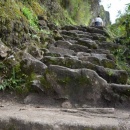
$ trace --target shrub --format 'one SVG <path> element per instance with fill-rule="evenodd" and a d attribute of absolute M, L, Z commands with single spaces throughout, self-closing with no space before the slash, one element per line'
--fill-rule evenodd
<path fill-rule="evenodd" d="M 32 11 L 28 8 L 27 7 L 23 7 L 22 10 L 24 16 L 29 20 L 30 26 L 37 28 L 38 28 L 37 22 L 38 20 L 36 15 L 34 15 L 33 11 Z"/>

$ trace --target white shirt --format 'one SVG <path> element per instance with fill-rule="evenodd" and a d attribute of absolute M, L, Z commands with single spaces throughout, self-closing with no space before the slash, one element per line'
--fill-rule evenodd
<path fill-rule="evenodd" d="M 99 22 L 103 23 L 103 21 L 100 17 L 96 17 L 98 18 L 95 18 L 95 22 Z"/>
<path fill-rule="evenodd" d="M 96 17 L 98 18 L 95 18 L 95 22 L 100 22 L 103 27 L 103 21 L 100 17 Z"/>

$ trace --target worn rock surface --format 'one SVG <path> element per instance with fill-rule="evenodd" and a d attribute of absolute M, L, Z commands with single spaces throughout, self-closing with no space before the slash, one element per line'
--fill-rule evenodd
<path fill-rule="evenodd" d="M 105 130 L 103 129 L 110 130 L 129 130 L 130 126 L 130 123 L 129 118 L 130 112 L 129 111 L 125 111 L 112 108 L 70 108 L 61 108 L 58 106 L 53 107 L 52 105 L 48 107 L 47 106 L 42 104 L 42 105 L 37 103 L 37 105 L 31 104 L 32 105 L 27 105 L 16 102 L 16 97 L 11 96 L 9 95 L 5 97 L 5 95 L 1 94 L 2 96 L 0 102 L 0 130 L 11 130 L 9 129 L 17 130 L 15 129 L 22 130 L 39 130 L 43 129 L 48 130 L 87 130 L 85 129 L 94 130 Z M 32 98 L 37 100 L 37 102 L 39 102 L 43 99 L 37 99 L 35 94 L 35 98 Z M 67 102 L 63 104 L 62 105 L 66 106 Z M 68 107 L 72 106 L 68 103 L 70 106 Z"/>
<path fill-rule="evenodd" d="M 112 83 L 125 85 L 127 82 L 128 76 L 126 71 L 120 70 L 116 67 L 116 63 L 115 58 L 110 51 L 119 47 L 119 46 L 111 42 L 107 42 L 106 40 L 109 36 L 106 31 L 102 28 L 98 28 L 81 26 L 63 26 L 59 32 L 64 38 L 64 40 L 57 40 L 52 44 L 48 46 L 49 53 L 45 54 L 44 59 L 40 60 L 49 66 L 47 70 L 45 75 L 45 79 L 49 82 L 49 88 L 53 89 L 56 93 L 58 97 L 70 100 L 71 102 L 75 102 L 81 105 L 86 102 L 95 105 L 103 106 L 105 103 L 106 107 L 109 103 L 109 105 L 119 104 L 120 97 L 120 93 L 113 91 L 113 87 L 110 87 L 111 82 Z M 111 104 L 111 94 L 116 96 L 118 100 L 115 101 L 114 104 Z M 128 92 L 128 87 L 126 87 L 126 88 Z"/>

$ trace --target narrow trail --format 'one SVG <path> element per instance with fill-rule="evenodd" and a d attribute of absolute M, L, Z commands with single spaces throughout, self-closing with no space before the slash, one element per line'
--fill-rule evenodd
<path fill-rule="evenodd" d="M 125 107 L 129 107 L 129 96 L 128 90 L 130 89 L 130 85 L 126 85 L 128 76 L 126 71 L 118 69 L 116 63 L 115 58 L 111 51 L 120 47 L 115 43 L 107 42 L 108 34 L 101 28 L 88 27 L 80 26 L 66 26 L 57 32 L 61 35 L 55 37 L 55 42 L 49 45 L 46 52 L 41 60 L 42 62 L 46 64 L 50 71 L 56 74 L 56 76 L 60 79 L 59 82 L 56 82 L 54 75 L 46 75 L 46 79 L 50 82 L 50 84 L 57 94 L 59 98 L 66 100 L 58 104 L 57 105 L 55 100 L 50 99 L 46 99 L 38 95 L 31 96 L 31 94 L 24 98 L 20 102 L 16 101 L 14 97 L 3 98 L 1 93 L 0 108 L 0 130 L 44 130 L 109 130 L 130 130 L 130 112 L 124 109 Z M 72 104 L 64 107 L 63 104 L 67 102 Z M 70 82 L 70 79 L 74 79 L 76 82 Z M 79 80 L 79 77 L 86 77 L 88 78 L 83 78 Z M 79 103 L 81 105 L 76 105 Z M 41 88 L 38 89 L 41 91 Z"/>
<path fill-rule="evenodd" d="M 7 130 L 11 129 L 16 130 L 43 130 L 41 129 L 50 130 L 84 130 L 88 129 L 93 130 L 105 130 L 103 129 L 110 130 L 129 130 L 130 126 L 130 119 L 129 121 L 130 116 L 130 112 L 121 110 L 119 110 L 112 108 L 102 108 L 102 111 L 97 109 L 98 108 L 94 108 L 91 110 L 92 108 L 83 108 L 85 109 L 79 108 L 67 109 L 65 108 L 47 107 L 44 105 L 40 105 L 40 106 L 28 104 L 29 105 L 23 104 L 22 104 L 12 101 L 5 101 L 0 103 L 1 104 L 0 111 L 0 130 Z"/>

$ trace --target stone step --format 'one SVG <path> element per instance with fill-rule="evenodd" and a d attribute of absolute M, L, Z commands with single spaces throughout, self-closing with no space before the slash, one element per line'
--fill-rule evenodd
<path fill-rule="evenodd" d="M 105 36 L 109 37 L 109 35 L 106 31 L 106 30 L 100 28 L 90 27 L 85 27 L 87 28 L 87 32 L 92 33 L 96 33 L 101 34 Z"/>
<path fill-rule="evenodd" d="M 91 27 L 81 26 L 76 27 L 79 28 L 77 29 L 85 32 L 94 33 L 96 33 L 101 34 L 105 36 L 110 37 L 108 33 L 104 30 L 104 28 Z"/>
<path fill-rule="evenodd" d="M 64 40 L 77 40 L 79 38 L 75 37 L 74 37 L 62 34 L 61 36 L 62 36 Z"/>
<path fill-rule="evenodd" d="M 78 41 L 73 41 L 73 45 L 71 41 L 70 42 L 68 41 L 64 41 L 60 40 L 56 42 L 55 42 L 53 46 L 61 48 L 69 49 L 74 51 L 77 52 L 84 52 L 89 53 L 102 54 L 106 54 L 108 59 L 116 61 L 115 60 L 115 59 L 113 55 L 109 53 L 111 52 L 109 50 L 101 49 L 89 49 L 87 46 L 81 45 L 78 44 Z M 95 42 L 94 43 L 93 41 L 92 46 L 95 46 Z"/>
<path fill-rule="evenodd" d="M 91 53 L 106 54 L 110 54 L 110 51 L 109 50 L 101 49 L 91 49 Z"/>
<path fill-rule="evenodd" d="M 66 31 L 71 30 L 77 30 L 79 29 L 75 26 L 70 25 L 66 25 L 62 27 L 61 26 L 61 30 L 68 30 Z"/>
<path fill-rule="evenodd" d="M 82 57 L 86 56 L 87 53 L 87 57 L 88 56 L 92 56 L 97 58 L 104 61 L 103 62 L 105 63 L 106 59 L 107 59 L 113 62 L 115 62 L 114 56 L 110 54 L 109 53 L 109 51 L 105 51 L 103 50 L 97 49 L 97 51 L 89 49 L 86 47 L 81 45 L 75 44 L 71 44 L 70 42 L 66 41 L 59 40 L 49 47 L 50 48 L 50 52 L 45 53 L 44 55 L 49 56 L 53 56 L 53 55 L 57 57 L 58 56 L 63 55 L 61 56 L 66 55 L 70 55 L 72 54 L 73 56 L 77 54 L 75 53 L 79 54 L 76 56 L 80 55 L 80 57 Z M 101 52 L 103 53 L 107 53 L 109 54 L 100 54 Z M 68 53 L 66 52 L 68 49 Z M 88 53 L 89 53 L 91 54 L 88 55 Z M 94 52 L 96 53 L 93 53 Z M 105 59 L 105 60 L 104 60 L 103 59 Z"/>
<path fill-rule="evenodd" d="M 63 30 L 59 33 L 62 35 L 62 34 L 65 35 L 73 37 L 78 37 L 77 33 L 73 31 L 74 32 L 70 31 Z"/>
<path fill-rule="evenodd" d="M 77 44 L 85 46 L 89 48 L 90 49 L 97 49 L 98 47 L 98 46 L 95 41 L 91 40 L 92 39 L 87 39 L 79 38 L 77 42 Z"/>
<path fill-rule="evenodd" d="M 113 108 L 77 108 L 78 110 L 83 111 L 84 111 L 92 113 L 103 114 L 114 114 L 115 109 Z"/>
<path fill-rule="evenodd" d="M 110 59 L 108 59 L 106 54 L 100 54 L 92 53 L 88 53 L 78 52 L 77 55 L 78 59 L 82 61 L 87 61 L 91 62 L 91 63 L 96 65 L 103 66 L 106 68 L 110 68 L 115 69 L 116 67 L 115 61 Z"/>
<path fill-rule="evenodd" d="M 70 31 L 75 30 L 72 32 L 77 32 L 75 31 L 80 32 L 81 35 L 81 33 L 84 34 L 82 32 L 86 33 L 84 32 L 91 33 L 95 33 L 100 34 L 107 37 L 110 37 L 108 33 L 106 32 L 105 28 L 99 27 L 93 27 L 79 26 L 65 26 L 60 29 L 62 30 Z"/>
<path fill-rule="evenodd" d="M 87 35 L 91 36 L 91 33 L 79 30 L 69 30 L 69 31 L 77 33 L 79 35 Z"/>
<path fill-rule="evenodd" d="M 72 43 L 68 41 L 64 41 L 60 40 L 54 43 L 55 48 L 56 47 L 59 47 L 64 49 L 68 49 L 72 50 L 76 52 L 90 52 L 90 48 L 89 50 L 88 47 L 81 45 L 76 44 L 72 44 Z"/>
<path fill-rule="evenodd" d="M 114 61 L 111 60 L 106 58 L 107 57 L 103 57 L 99 56 L 99 54 L 88 53 L 78 52 L 77 55 L 73 56 L 67 55 L 63 55 L 66 57 L 61 57 L 61 55 L 56 53 L 47 53 L 45 54 L 43 59 L 41 60 L 47 64 L 54 63 L 56 64 L 57 63 L 58 65 L 63 65 L 64 67 L 64 64 L 59 64 L 57 62 L 58 61 L 62 63 L 62 62 L 65 63 L 66 63 L 67 56 L 69 60 L 70 58 L 69 62 L 72 58 L 72 62 L 70 62 L 70 66 L 74 66 L 73 65 L 73 60 L 79 60 L 77 61 L 81 60 L 79 61 L 84 63 L 80 63 L 83 64 L 87 63 L 89 62 L 93 64 L 94 65 L 104 66 L 106 68 L 116 69 L 116 65 Z M 83 66 L 81 65 L 82 66 L 78 66 L 80 67 L 78 68 L 85 67 L 84 64 Z M 59 60 L 60 58 L 61 60 L 61 61 Z M 75 64 L 76 62 L 76 61 L 74 62 Z M 54 61 L 56 60 L 56 62 Z"/>
<path fill-rule="evenodd" d="M 108 83 L 113 83 L 122 84 L 126 84 L 127 83 L 128 75 L 126 71 L 124 70 L 119 70 L 113 69 L 105 68 L 101 66 L 96 66 L 95 70 L 99 75 L 100 76 L 105 79 Z"/>
<path fill-rule="evenodd" d="M 76 52 L 80 52 L 93 53 L 94 57 L 96 54 L 98 58 L 99 56 L 103 55 L 106 55 L 107 58 L 111 60 L 115 61 L 115 59 L 113 55 L 109 53 L 111 52 L 109 50 L 99 49 L 90 49 L 86 46 L 80 45 L 79 46 L 78 41 L 73 41 L 73 43 L 72 43 L 68 41 L 59 40 L 57 41 L 52 45 L 55 47 L 63 48 L 64 49 L 68 49 L 72 50 Z"/>
<path fill-rule="evenodd" d="M 42 61 L 46 63 L 47 64 L 56 64 L 64 66 L 70 64 L 70 67 L 72 66 L 76 66 L 76 65 L 73 65 L 77 63 L 77 64 L 77 68 L 79 65 L 79 68 L 84 67 L 85 67 L 85 63 L 88 63 L 89 62 L 93 64 L 94 65 L 104 66 L 106 68 L 116 69 L 116 65 L 114 61 L 104 58 L 102 59 L 95 56 L 91 56 L 91 53 L 84 53 L 86 54 L 80 53 L 81 54 L 77 53 L 77 56 L 73 56 L 65 55 L 65 57 L 61 57 L 55 54 L 48 53 L 50 54 L 47 55 L 46 53 L 46 57 L 45 55 Z M 68 67 L 69 67 L 69 66 L 65 66 Z M 80 61 L 80 65 L 79 63 Z"/>
<path fill-rule="evenodd" d="M 69 39 L 67 38 L 72 39 L 80 38 L 84 38 L 88 39 L 86 38 L 93 40 L 97 40 L 101 42 L 102 41 L 106 41 L 107 37 L 108 36 L 106 36 L 104 31 L 96 28 L 93 28 L 91 29 L 95 31 L 92 31 L 92 34 L 91 31 L 89 32 L 86 31 L 89 30 L 88 28 L 86 29 L 84 31 L 82 30 L 61 30 L 60 33 L 65 39 Z"/>
<path fill-rule="evenodd" d="M 93 35 L 90 33 L 77 30 L 73 30 L 65 31 L 67 30 L 64 30 L 60 31 L 60 33 L 61 35 L 65 35 L 70 36 L 76 38 L 76 37 L 79 38 L 86 38 L 93 39 Z"/>
<path fill-rule="evenodd" d="M 115 69 L 116 68 L 116 64 L 111 60 L 107 59 L 102 59 L 101 61 L 98 57 L 90 56 L 81 56 L 83 57 L 79 57 L 78 59 L 85 62 L 86 61 L 88 61 L 95 65 L 104 66 L 106 68 L 110 68 Z"/>
<path fill-rule="evenodd" d="M 50 53 L 60 54 L 61 56 L 68 55 L 73 56 L 77 54 L 72 50 L 68 49 L 65 49 L 58 47 L 51 46 L 47 49 L 51 52 Z"/>
<path fill-rule="evenodd" d="M 87 46 L 81 45 L 78 44 L 78 41 L 72 41 L 74 42 L 72 45 L 72 43 L 68 41 L 58 40 L 58 41 L 53 44 L 54 45 L 49 45 L 49 48 L 52 48 L 50 50 L 52 51 L 53 50 L 54 51 L 56 49 L 57 50 L 59 47 L 59 50 L 63 49 L 64 50 L 65 49 L 72 50 L 76 52 L 82 52 L 91 53 L 100 54 L 98 55 L 102 54 L 106 54 L 108 59 L 116 61 L 115 60 L 115 59 L 113 55 L 109 53 L 111 52 L 108 50 L 100 49 L 89 49 Z M 90 40 L 90 44 L 88 40 L 88 46 L 92 46 L 92 48 L 94 48 L 95 44 L 96 46 L 95 42 L 91 41 Z M 86 42 L 87 44 L 87 41 L 83 40 L 80 41 L 85 44 Z M 59 51 L 56 51 L 55 52 L 56 53 Z M 53 53 L 54 53 L 53 51 L 52 54 Z"/>
<path fill-rule="evenodd" d="M 95 71 L 95 72 L 109 83 L 117 83 L 126 84 L 128 77 L 128 75 L 126 71 L 122 70 L 117 70 L 106 68 L 105 68 L 102 66 L 95 65 L 92 63 L 88 61 L 85 62 L 78 59 L 76 58 L 78 57 L 55 57 L 45 56 L 43 60 L 41 61 L 44 63 L 48 65 L 58 65 L 66 67 L 75 69 L 84 68 L 90 69 Z"/>
<path fill-rule="evenodd" d="M 118 93 L 120 95 L 124 95 L 130 97 L 130 85 L 118 84 L 109 84 L 109 87 L 112 88 L 112 89 L 114 93 Z"/>
<path fill-rule="evenodd" d="M 92 27 L 97 28 L 101 30 L 104 30 L 104 27 L 102 26 L 89 26 Z"/>
<path fill-rule="evenodd" d="M 120 108 L 124 108 L 122 109 L 127 108 L 125 109 L 130 108 L 130 102 L 129 104 L 130 100 L 130 85 L 124 84 L 117 84 L 111 83 L 113 84 L 109 84 L 109 89 L 107 90 L 107 94 L 105 94 L 110 96 L 106 96 L 106 100 L 109 106 L 117 107 Z"/>
<path fill-rule="evenodd" d="M 98 45 L 100 49 L 107 49 L 112 51 L 120 48 L 120 45 L 116 44 L 117 43 L 107 42 L 100 42 Z"/>
<path fill-rule="evenodd" d="M 15 103 L 17 104 L 13 105 L 12 104 L 0 109 L 0 129 L 3 130 L 129 130 L 129 124 L 130 126 L 129 117 L 129 113 L 120 111 L 119 112 L 115 112 L 115 114 L 95 114 L 84 112 L 80 112 L 76 109 L 65 110 L 57 108 L 44 108 L 46 107 L 37 108 L 33 106 L 30 108 L 29 106 L 25 106 Z"/>
<path fill-rule="evenodd" d="M 86 67 L 90 68 L 95 66 L 90 64 L 92 63 L 87 62 L 83 62 L 80 60 L 78 60 L 78 57 L 57 57 L 45 56 L 41 61 L 47 65 L 48 65 L 48 66 L 52 64 L 53 65 L 58 65 L 66 67 L 75 69 L 82 68 L 88 68 Z"/>
<path fill-rule="evenodd" d="M 90 39 L 93 39 L 93 36 L 90 34 L 86 34 L 88 33 L 84 34 L 77 34 L 78 38 L 83 38 L 88 39 L 86 38 Z"/>
<path fill-rule="evenodd" d="M 100 42 L 108 40 L 107 39 L 107 37 L 106 37 L 101 34 L 95 33 L 90 34 L 93 36 L 92 39 L 93 40 L 98 40 Z"/>

